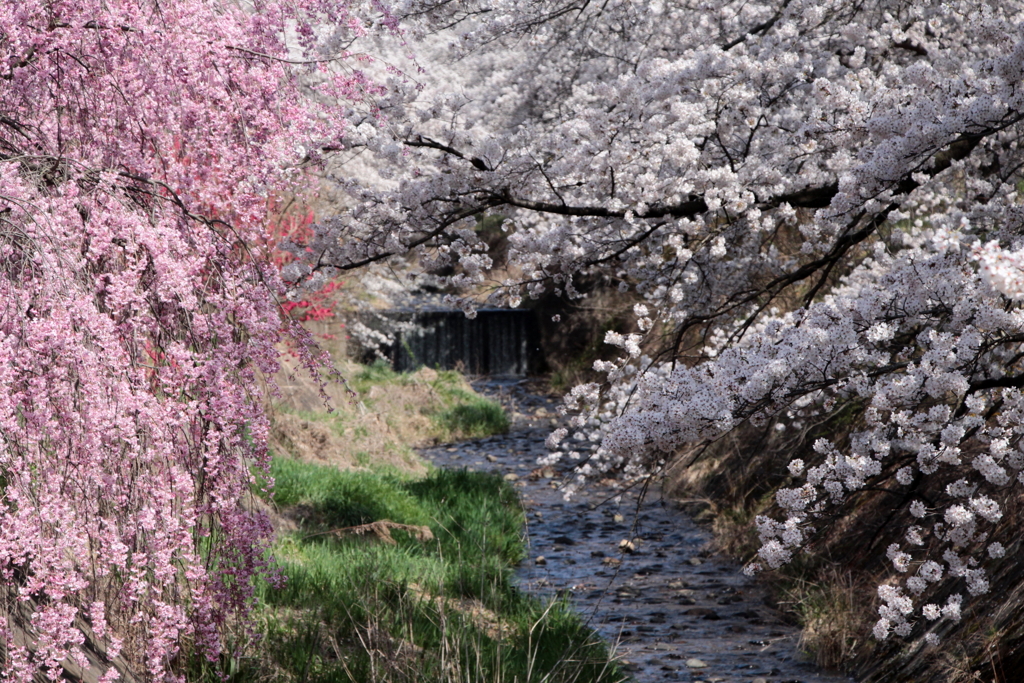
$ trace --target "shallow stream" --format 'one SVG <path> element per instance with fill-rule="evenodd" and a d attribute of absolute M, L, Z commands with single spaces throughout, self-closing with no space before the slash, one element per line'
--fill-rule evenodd
<path fill-rule="evenodd" d="M 625 493 L 618 502 L 609 501 L 610 489 L 595 487 L 566 502 L 557 487 L 565 471 L 539 468 L 535 460 L 546 452 L 544 441 L 553 428 L 554 404 L 547 398 L 527 392 L 523 383 L 487 383 L 476 388 L 503 401 L 514 420 L 510 434 L 423 450 L 423 456 L 438 466 L 500 471 L 519 491 L 528 514 L 529 558 L 519 567 L 522 589 L 540 595 L 568 595 L 592 628 L 610 643 L 638 683 L 673 681 L 716 683 L 847 683 L 853 679 L 819 670 L 800 656 L 797 646 L 799 631 L 765 602 L 765 592 L 733 562 L 709 552 L 710 535 L 672 502 L 662 500 L 659 491 L 649 491 L 644 503 L 638 507 L 636 493 Z"/>

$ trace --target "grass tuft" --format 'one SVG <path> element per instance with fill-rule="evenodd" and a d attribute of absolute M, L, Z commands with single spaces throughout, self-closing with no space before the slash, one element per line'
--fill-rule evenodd
<path fill-rule="evenodd" d="M 326 527 L 334 528 L 360 525 L 381 519 L 387 519 L 404 524 L 425 524 L 429 522 L 428 514 L 409 492 L 404 489 L 404 480 L 401 475 L 360 471 L 344 471 L 283 458 L 274 458 L 270 472 L 275 481 L 273 500 L 278 507 L 285 508 L 302 504 L 305 524 L 308 530 L 319 531 Z"/>
<path fill-rule="evenodd" d="M 509 420 L 501 406 L 492 401 L 474 396 L 466 398 L 461 402 L 439 412 L 434 415 L 435 424 L 447 434 L 457 434 L 464 438 L 471 438 L 509 432 Z"/>

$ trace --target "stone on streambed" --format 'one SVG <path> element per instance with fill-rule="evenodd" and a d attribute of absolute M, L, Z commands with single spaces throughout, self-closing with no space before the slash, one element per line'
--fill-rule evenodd
<path fill-rule="evenodd" d="M 720 617 L 717 612 L 711 609 L 702 607 L 697 607 L 686 610 L 683 614 L 694 617 L 698 617 L 709 620 L 718 620 Z"/>
<path fill-rule="evenodd" d="M 704 668 L 708 666 L 703 660 L 696 658 L 691 658 L 686 660 L 686 666 L 693 669 Z"/>
<path fill-rule="evenodd" d="M 552 466 L 544 466 L 539 468 L 538 468 L 531 471 L 529 476 L 531 480 L 535 481 L 539 479 L 552 479 L 556 477 L 556 472 Z"/>

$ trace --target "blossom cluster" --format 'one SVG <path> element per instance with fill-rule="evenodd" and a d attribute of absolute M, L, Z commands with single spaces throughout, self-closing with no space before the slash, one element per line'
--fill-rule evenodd
<path fill-rule="evenodd" d="M 268 199 L 300 188 L 297 146 L 312 150 L 338 143 L 344 131 L 340 113 L 377 91 L 365 76 L 346 67 L 347 56 L 332 48 L 365 31 L 344 5 L 318 0 L 241 4 L 216 0 L 125 1 L 119 0 L 28 0 L 0 4 L 0 386 L 0 647 L 4 680 L 181 680 L 186 654 L 218 659 L 233 624 L 245 624 L 258 577 L 268 572 L 269 522 L 248 502 L 255 473 L 268 471 L 267 424 L 260 388 L 276 373 L 284 284 L 258 245 L 265 243 Z M 245 643 L 245 628 L 233 632 L 232 642 Z M 322 26 L 338 27 L 326 39 Z"/>

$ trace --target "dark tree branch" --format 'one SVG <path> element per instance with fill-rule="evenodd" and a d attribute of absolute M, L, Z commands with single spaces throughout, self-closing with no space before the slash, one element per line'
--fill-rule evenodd
<path fill-rule="evenodd" d="M 770 30 L 781 17 L 783 13 L 792 0 L 784 0 L 783 4 L 775 14 L 769 19 L 751 28 L 745 33 L 722 46 L 722 51 L 727 51 L 746 40 L 751 36 L 765 33 Z"/>
<path fill-rule="evenodd" d="M 908 39 L 904 39 L 903 41 L 893 44 L 893 46 L 899 48 L 910 51 L 922 56 L 928 56 L 928 52 L 924 47 L 914 43 Z"/>
<path fill-rule="evenodd" d="M 761 289 L 727 305 L 713 314 L 692 317 L 683 327 L 687 328 L 713 320 L 766 294 L 773 296 L 786 287 L 802 281 L 822 269 L 827 269 L 826 276 L 851 248 L 872 235 L 898 205 L 894 202 L 872 217 L 867 224 L 853 231 L 864 216 L 863 210 L 856 216 L 826 255 L 777 278 Z M 504 205 L 554 215 L 617 219 L 624 219 L 628 210 L 611 209 L 601 206 L 574 206 L 534 200 L 514 196 L 509 187 L 498 190 L 481 190 L 472 192 L 482 198 L 471 206 L 452 212 L 442 218 L 436 227 L 404 245 L 405 250 L 420 246 L 440 236 L 454 223 L 487 209 Z M 921 185 L 913 176 L 919 173 L 933 177 L 969 155 L 982 140 L 1024 119 L 1023 113 L 976 133 L 966 134 L 921 160 L 918 165 L 893 182 L 891 189 L 896 194 L 907 194 Z M 762 210 L 774 209 L 785 203 L 795 208 L 825 208 L 839 192 L 837 181 L 826 185 L 807 188 L 778 196 L 755 204 Z M 679 218 L 693 218 L 708 211 L 709 207 L 702 196 L 692 195 L 679 204 L 649 207 L 645 212 L 635 214 L 638 219 Z M 471 157 L 448 145 L 418 135 L 404 143 L 409 146 L 433 148 L 469 162 L 479 170 L 492 171 L 479 157 Z M 347 264 L 320 264 L 316 267 L 328 265 L 343 270 L 353 269 L 395 256 L 397 251 L 384 251 Z M 619 254 L 641 243 L 654 233 L 659 225 L 642 232 L 614 253 Z M 582 267 L 607 260 L 608 254 L 603 254 L 581 262 Z M 811 290 L 813 296 L 824 284 L 824 278 Z"/>
<path fill-rule="evenodd" d="M 504 204 L 516 207 L 551 214 L 586 217 L 625 218 L 627 210 L 614 210 L 599 206 L 570 206 L 515 197 L 505 188 L 498 196 Z M 691 218 L 708 211 L 707 205 L 702 197 L 692 195 L 687 201 L 674 205 L 652 207 L 641 213 L 635 213 L 636 217 L 642 219 L 652 219 L 668 217 L 682 217 Z"/>
<path fill-rule="evenodd" d="M 1001 378 L 993 378 L 977 381 L 970 383 L 967 393 L 975 393 L 982 390 L 998 388 L 1020 388 L 1024 387 L 1024 374 L 1013 376 L 1005 376 Z"/>
<path fill-rule="evenodd" d="M 404 145 L 412 147 L 425 147 L 439 150 L 456 157 L 468 161 L 477 169 L 483 171 L 493 171 L 483 160 L 478 157 L 469 157 L 458 150 L 454 148 L 418 134 L 416 137 L 410 140 L 405 140 Z"/>

